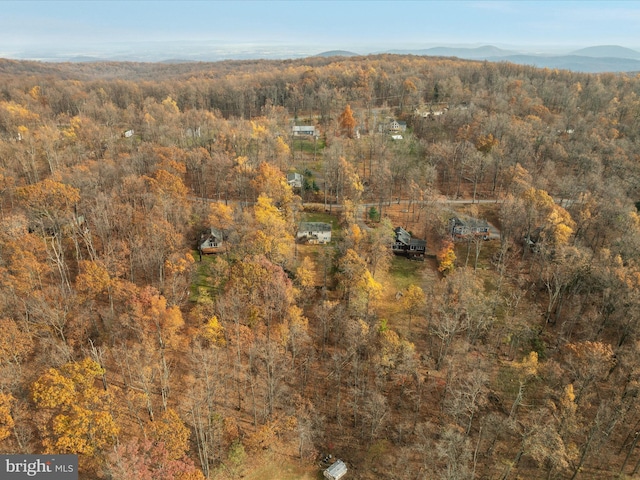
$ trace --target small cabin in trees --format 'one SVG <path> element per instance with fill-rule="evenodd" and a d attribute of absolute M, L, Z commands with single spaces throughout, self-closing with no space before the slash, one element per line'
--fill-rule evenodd
<path fill-rule="evenodd" d="M 316 136 L 317 134 L 317 130 L 315 126 L 293 126 L 292 128 L 292 132 L 293 136 Z"/>
<path fill-rule="evenodd" d="M 378 131 L 381 133 L 388 133 L 392 135 L 396 135 L 406 131 L 407 129 L 407 122 L 401 122 L 392 118 L 388 118 L 387 121 L 378 125 Z"/>
<path fill-rule="evenodd" d="M 295 173 L 288 173 L 286 179 L 287 177 L 287 182 L 292 188 L 301 189 L 302 189 L 304 180 L 304 178 L 302 174 L 294 172 Z"/>
<path fill-rule="evenodd" d="M 347 466 L 342 460 L 338 460 L 325 470 L 323 474 L 326 479 L 331 480 L 337 480 L 341 479 L 346 475 L 347 471 Z"/>
<path fill-rule="evenodd" d="M 406 122 L 400 121 L 394 119 L 390 119 L 385 123 L 381 124 L 379 128 L 381 132 L 396 133 L 405 132 L 407 128 Z"/>
<path fill-rule="evenodd" d="M 476 237 L 480 237 L 487 241 L 490 236 L 488 221 L 469 217 L 467 218 L 454 217 L 449 220 L 449 227 L 452 238 L 459 240 Z"/>
<path fill-rule="evenodd" d="M 525 245 L 532 251 L 537 252 L 540 250 L 540 246 L 544 236 L 544 230 L 542 227 L 538 227 L 526 235 L 523 240 Z"/>
<path fill-rule="evenodd" d="M 211 228 L 201 234 L 199 245 L 199 250 L 201 254 L 218 253 L 224 251 L 224 236 L 223 231 L 214 227 L 209 227 Z"/>
<path fill-rule="evenodd" d="M 301 222 L 296 237 L 298 242 L 313 244 L 325 244 L 331 242 L 331 235 L 332 227 L 330 223 L 318 222 Z"/>
<path fill-rule="evenodd" d="M 390 131 L 395 132 L 402 132 L 406 131 L 407 127 L 407 126 L 406 122 L 394 120 L 392 120 L 389 125 L 389 127 Z"/>
<path fill-rule="evenodd" d="M 405 230 L 401 227 L 398 227 L 394 229 L 395 235 L 395 242 L 392 246 L 392 249 L 395 254 L 403 255 L 410 258 L 423 259 L 426 251 L 426 241 L 412 237 L 410 233 Z"/>

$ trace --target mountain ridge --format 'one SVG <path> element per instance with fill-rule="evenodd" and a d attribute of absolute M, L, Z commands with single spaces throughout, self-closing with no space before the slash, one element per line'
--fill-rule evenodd
<path fill-rule="evenodd" d="M 570 55 L 574 55 L 590 57 L 596 57 L 603 58 L 601 57 L 623 58 L 640 59 L 640 52 L 635 50 L 617 45 L 601 45 L 597 46 L 588 47 L 570 52 Z"/>
<path fill-rule="evenodd" d="M 363 49 L 360 53 L 341 49 L 333 49 L 314 54 L 311 48 L 303 47 L 258 45 L 249 47 L 245 45 L 214 45 L 204 44 L 194 45 L 178 43 L 162 49 L 162 45 L 150 45 L 142 43 L 111 51 L 107 45 L 100 51 L 66 53 L 45 49 L 27 51 L 4 56 L 8 59 L 54 63 L 136 62 L 173 64 L 195 62 L 214 62 L 228 60 L 296 59 L 312 57 L 353 56 L 383 54 L 414 55 L 459 58 L 465 60 L 498 62 L 505 61 L 539 67 L 555 68 L 587 73 L 606 73 L 635 72 L 640 71 L 640 51 L 617 45 L 598 45 L 575 50 L 556 53 L 533 51 L 533 47 L 526 48 L 503 48 L 489 44 L 478 46 L 435 46 L 427 48 L 401 48 L 386 50 Z"/>

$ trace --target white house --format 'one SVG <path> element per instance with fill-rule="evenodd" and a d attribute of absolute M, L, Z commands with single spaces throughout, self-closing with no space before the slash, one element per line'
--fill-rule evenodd
<path fill-rule="evenodd" d="M 382 133 L 388 132 L 393 133 L 397 133 L 406 131 L 407 127 L 406 122 L 402 121 L 398 121 L 394 119 L 388 119 L 388 121 L 379 125 L 379 131 Z"/>
<path fill-rule="evenodd" d="M 331 231 L 332 227 L 330 223 L 316 222 L 301 222 L 296 237 L 298 241 L 313 244 L 325 244 L 331 242 Z"/>
<path fill-rule="evenodd" d="M 224 236 L 223 231 L 214 227 L 211 227 L 210 229 L 202 233 L 200 240 L 199 247 L 200 252 L 204 254 L 223 252 L 224 242 L 223 244 Z"/>
<path fill-rule="evenodd" d="M 389 125 L 391 131 L 396 132 L 402 132 L 406 131 L 407 127 L 406 122 L 394 120 L 392 120 L 392 121 Z"/>
<path fill-rule="evenodd" d="M 301 189 L 303 185 L 303 175 L 299 173 L 293 172 L 295 173 L 288 173 L 287 176 L 287 183 L 293 188 Z"/>
<path fill-rule="evenodd" d="M 328 480 L 338 480 L 342 478 L 346 475 L 347 471 L 347 466 L 342 460 L 338 460 L 323 472 L 324 477 Z"/>
<path fill-rule="evenodd" d="M 468 217 L 462 218 L 458 217 L 454 217 L 449 220 L 449 226 L 451 234 L 454 239 L 462 239 L 475 237 L 480 237 L 486 240 L 490 239 L 489 223 L 485 220 Z"/>
<path fill-rule="evenodd" d="M 292 134 L 295 136 L 315 136 L 317 133 L 315 126 L 293 126 L 292 129 Z"/>

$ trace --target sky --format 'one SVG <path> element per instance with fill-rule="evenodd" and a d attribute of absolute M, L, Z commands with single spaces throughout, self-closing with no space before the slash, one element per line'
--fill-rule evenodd
<path fill-rule="evenodd" d="M 0 0 L 0 56 L 16 57 L 26 50 L 41 49 L 82 52 L 125 44 L 134 45 L 146 42 L 191 42 L 210 45 L 289 45 L 296 48 L 321 51 L 335 49 L 366 53 L 402 48 L 426 48 L 439 45 L 476 46 L 482 45 L 535 47 L 541 49 L 567 49 L 598 45 L 619 45 L 640 50 L 640 1 L 552 1 L 442 1 L 364 0 L 358 1 L 296 0 L 220 0 L 216 1 L 96 0 L 58 1 Z"/>

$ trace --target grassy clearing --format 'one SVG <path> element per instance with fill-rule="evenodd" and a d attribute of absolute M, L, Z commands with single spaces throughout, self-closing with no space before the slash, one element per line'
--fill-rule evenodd
<path fill-rule="evenodd" d="M 499 250 L 500 246 L 499 240 L 492 240 L 488 241 L 481 241 L 478 245 L 480 249 L 478 259 L 477 270 L 492 270 L 494 267 L 492 263 L 495 255 Z M 455 244 L 456 263 L 458 267 L 464 267 L 466 263 L 469 268 L 474 268 L 476 251 L 476 246 L 475 242 L 460 241 Z"/>
<path fill-rule="evenodd" d="M 318 480 L 324 478 L 318 468 L 312 467 L 302 467 L 290 462 L 278 458 L 271 461 L 267 464 L 254 470 L 243 478 L 247 480 Z"/>
<path fill-rule="evenodd" d="M 324 212 L 304 212 L 302 215 L 302 221 L 311 222 L 319 222 L 330 223 L 332 226 L 332 236 L 340 232 L 341 228 L 338 218 L 334 215 L 329 214 Z"/>
<path fill-rule="evenodd" d="M 389 327 L 405 335 L 408 335 L 407 328 L 408 316 L 405 314 L 402 299 L 396 297 L 397 292 L 403 292 L 411 285 L 417 285 L 426 292 L 432 283 L 438 279 L 438 275 L 435 269 L 435 265 L 429 257 L 423 262 L 410 260 L 400 256 L 394 256 L 387 274 L 382 281 L 384 288 L 383 296 L 378 303 L 377 309 L 378 317 L 387 319 Z"/>
<path fill-rule="evenodd" d="M 294 139 L 292 143 L 292 148 L 296 153 L 301 152 L 310 154 L 314 154 L 314 150 L 318 154 L 325 148 L 325 144 L 322 138 L 320 138 L 316 141 L 308 139 Z"/>
<path fill-rule="evenodd" d="M 218 269 L 216 266 L 220 254 L 216 254 L 202 255 L 201 261 L 199 258 L 199 252 L 195 250 L 191 252 L 193 257 L 196 261 L 196 270 L 190 288 L 190 295 L 189 300 L 193 302 L 197 301 L 201 291 L 203 289 L 213 296 L 221 286 L 219 279 L 214 277 Z"/>
<path fill-rule="evenodd" d="M 220 468 L 214 475 L 215 480 L 234 480 L 240 478 L 247 480 L 321 480 L 323 476 L 320 468 L 313 465 L 300 465 L 296 459 L 290 455 L 272 453 L 258 454 L 258 457 L 248 458 L 246 463 L 237 469 L 230 471 L 224 468 Z"/>
<path fill-rule="evenodd" d="M 410 285 L 415 284 L 420 285 L 422 282 L 422 275 L 423 271 L 426 267 L 426 262 L 414 261 L 398 256 L 394 256 L 389 270 L 389 279 L 395 291 L 399 291 L 406 290 Z"/>

